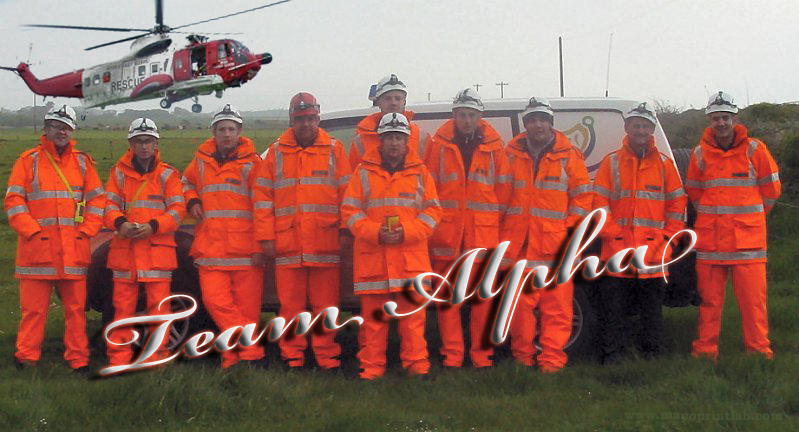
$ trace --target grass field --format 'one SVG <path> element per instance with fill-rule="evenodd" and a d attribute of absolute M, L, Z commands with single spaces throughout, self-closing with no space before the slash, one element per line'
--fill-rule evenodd
<path fill-rule="evenodd" d="M 771 362 L 743 355 L 739 314 L 729 289 L 718 366 L 689 357 L 690 344 L 695 332 L 697 310 L 693 307 L 665 310 L 668 355 L 653 361 L 633 360 L 618 366 L 606 367 L 579 361 L 553 377 L 519 367 L 505 357 L 494 369 L 483 371 L 438 372 L 434 381 L 407 378 L 395 367 L 383 381 L 370 383 L 313 372 L 290 372 L 280 363 L 275 343 L 266 348 L 271 365 L 267 371 L 236 370 L 222 373 L 215 358 L 177 362 L 161 370 L 90 381 L 74 377 L 61 358 L 63 323 L 59 301 L 53 296 L 42 360 L 35 370 L 16 371 L 12 362 L 19 310 L 17 284 L 12 275 L 16 237 L 7 224 L 5 213 L 0 216 L 0 397 L 0 431 L 123 430 L 319 430 L 462 431 L 527 430 L 663 431 L 681 430 L 760 431 L 797 430 L 799 414 L 799 297 L 796 292 L 799 270 L 795 260 L 799 246 L 799 209 L 780 205 L 770 216 L 769 308 L 775 360 Z M 105 179 L 112 164 L 127 149 L 123 132 L 79 131 L 80 148 L 90 151 L 96 160 L 101 177 Z M 167 131 L 161 141 L 163 158 L 182 170 L 208 131 Z M 6 180 L 16 156 L 37 140 L 31 131 L 0 131 L 0 176 Z M 338 334 L 346 349 L 345 370 L 355 370 L 356 329 L 347 327 Z M 93 345 L 92 369 L 106 366 L 102 346 L 96 338 Z M 278 131 L 251 132 L 260 151 L 277 135 Z M 99 313 L 89 313 L 89 335 L 96 334 L 101 328 Z M 396 347 L 389 354 L 397 361 Z"/>

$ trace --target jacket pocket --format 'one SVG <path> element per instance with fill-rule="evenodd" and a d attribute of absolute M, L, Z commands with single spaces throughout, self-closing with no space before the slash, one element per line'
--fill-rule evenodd
<path fill-rule="evenodd" d="M 474 213 L 473 218 L 474 224 L 473 228 L 474 232 L 474 247 L 484 247 L 490 249 L 494 248 L 498 245 L 499 233 L 499 213 Z"/>
<path fill-rule="evenodd" d="M 355 254 L 354 271 L 356 275 L 356 280 L 373 278 L 378 277 L 387 277 L 387 268 L 385 258 L 385 254 L 382 248 L 374 248 L 362 244 L 356 246 Z"/>
<path fill-rule="evenodd" d="M 559 253 L 567 240 L 567 231 L 563 221 L 557 220 L 551 220 L 545 219 L 542 223 L 542 237 L 540 240 L 540 252 L 547 255 L 555 255 Z M 529 239 L 532 243 L 536 239 Z"/>
<path fill-rule="evenodd" d="M 699 214 L 694 225 L 694 230 L 697 236 L 696 250 L 711 251 L 716 250 L 715 241 L 716 221 L 715 216 Z"/>
<path fill-rule="evenodd" d="M 18 266 L 25 266 L 31 264 L 39 264 L 52 263 L 53 259 L 52 252 L 51 237 L 50 233 L 39 232 L 35 234 L 29 239 L 19 238 L 18 255 Z"/>
<path fill-rule="evenodd" d="M 406 249 L 403 253 L 403 257 L 405 261 L 405 270 L 415 276 L 420 273 L 432 271 L 428 251 L 426 245 L 425 247 L 414 247 Z"/>
<path fill-rule="evenodd" d="M 295 229 L 293 229 L 294 221 L 294 216 L 286 216 L 284 217 L 279 217 L 275 219 L 275 251 L 279 254 L 291 253 L 300 250 L 300 243 Z"/>
<path fill-rule="evenodd" d="M 177 267 L 176 248 L 173 232 L 168 234 L 155 235 L 150 238 L 150 255 L 152 266 L 155 269 L 171 270 Z"/>
<path fill-rule="evenodd" d="M 338 254 L 340 252 L 339 237 L 339 233 L 340 219 L 338 214 L 328 213 L 321 213 L 314 216 L 312 228 L 314 229 L 311 233 L 307 233 L 303 240 L 307 243 L 310 242 L 311 250 L 318 252 Z"/>
<path fill-rule="evenodd" d="M 74 239 L 75 263 L 80 266 L 85 266 L 90 264 L 91 258 L 91 247 L 89 238 L 84 234 L 77 232 L 76 231 Z"/>
<path fill-rule="evenodd" d="M 735 244 L 737 249 L 762 249 L 766 248 L 766 227 L 765 216 L 761 213 L 736 216 L 734 219 L 734 226 Z"/>
<path fill-rule="evenodd" d="M 251 224 L 242 225 L 240 224 L 232 223 L 227 226 L 226 252 L 230 256 L 251 256 L 254 252 L 254 233 Z"/>

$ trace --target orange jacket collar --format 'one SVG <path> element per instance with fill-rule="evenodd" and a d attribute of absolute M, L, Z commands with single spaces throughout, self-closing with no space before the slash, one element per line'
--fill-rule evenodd
<path fill-rule="evenodd" d="M 548 153 L 548 155 L 569 150 L 573 145 L 567 136 L 560 131 L 552 129 L 555 138 L 555 142 L 552 151 Z M 509 143 L 509 147 L 527 157 L 530 157 L 526 146 L 527 132 L 523 132 L 514 137 L 513 140 Z"/>
<path fill-rule="evenodd" d="M 732 146 L 729 148 L 734 148 L 744 143 L 749 141 L 748 132 L 747 128 L 741 124 L 737 124 L 734 128 L 734 140 Z M 715 138 L 715 132 L 711 127 L 707 127 L 704 131 L 703 135 L 700 141 L 700 144 L 715 148 L 719 148 Z"/>
<path fill-rule="evenodd" d="M 278 139 L 279 144 L 288 146 L 293 147 L 300 148 L 299 144 L 296 141 L 294 132 L 293 128 L 289 128 L 282 133 Z M 315 140 L 312 146 L 321 146 L 328 145 L 331 139 L 328 133 L 322 128 L 318 128 L 318 132 Z"/>
<path fill-rule="evenodd" d="M 357 133 L 362 135 L 365 134 L 377 134 L 377 128 L 381 119 L 385 115 L 379 111 L 369 115 L 359 122 L 357 126 Z M 403 115 L 411 122 L 415 113 L 412 111 L 403 111 Z"/>
<path fill-rule="evenodd" d="M 45 135 L 41 135 L 40 140 L 40 146 L 46 151 L 58 159 L 60 157 L 56 149 L 55 143 L 47 140 Z M 76 143 L 76 140 L 70 140 L 66 146 L 66 148 L 62 155 L 66 155 L 72 152 Z"/>
<path fill-rule="evenodd" d="M 478 127 L 483 135 L 483 142 L 480 143 L 478 147 L 483 151 L 491 151 L 502 148 L 502 142 L 499 134 L 486 120 L 480 119 Z M 455 135 L 455 129 L 454 120 L 450 119 L 441 126 L 435 134 L 450 143 L 454 142 Z"/>
<path fill-rule="evenodd" d="M 255 147 L 253 141 L 245 136 L 241 136 L 239 145 L 234 150 L 236 153 L 238 159 L 243 159 L 255 153 Z M 213 155 L 217 148 L 215 140 L 213 136 L 201 144 L 198 149 L 198 153 L 208 158 L 213 158 Z"/>

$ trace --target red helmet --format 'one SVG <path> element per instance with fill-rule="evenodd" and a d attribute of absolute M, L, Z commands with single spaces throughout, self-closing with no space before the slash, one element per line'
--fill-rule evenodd
<path fill-rule="evenodd" d="M 305 92 L 300 92 L 293 96 L 290 102 L 289 113 L 290 120 L 299 116 L 312 115 L 320 115 L 320 106 L 315 98 L 312 94 Z"/>

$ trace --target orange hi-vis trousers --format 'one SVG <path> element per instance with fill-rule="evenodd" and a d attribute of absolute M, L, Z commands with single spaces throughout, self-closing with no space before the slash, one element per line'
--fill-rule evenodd
<path fill-rule="evenodd" d="M 72 369 L 83 367 L 89 365 L 89 350 L 86 332 L 85 304 L 86 298 L 86 279 L 72 280 L 54 280 L 20 279 L 20 295 L 21 317 L 17 338 L 15 356 L 19 361 L 35 363 L 41 359 L 41 345 L 44 339 L 47 316 L 51 293 L 54 285 L 63 305 L 65 325 L 64 342 L 66 348 L 64 358 Z"/>
<path fill-rule="evenodd" d="M 465 347 L 460 310 L 463 303 L 456 305 L 449 303 L 438 303 L 437 310 L 438 327 L 442 344 L 440 352 L 443 357 L 443 366 L 448 367 L 461 367 L 463 363 Z M 492 300 L 479 299 L 477 292 L 468 301 L 471 307 L 470 330 L 471 345 L 470 350 L 470 356 L 473 367 L 478 368 L 492 366 L 493 345 L 490 339 L 491 325 L 489 321 L 492 310 Z M 444 277 L 451 265 L 450 261 L 433 260 L 433 271 Z M 478 283 L 482 279 L 473 271 L 468 282 L 467 294 L 474 290 L 473 284 Z M 454 285 L 454 281 L 457 277 L 457 271 L 450 275 L 450 283 Z M 441 282 L 434 280 L 434 284 Z M 451 288 L 449 291 L 451 300 Z"/>
<path fill-rule="evenodd" d="M 212 270 L 199 267 L 199 273 L 203 303 L 211 317 L 222 332 L 234 326 L 243 326 L 254 323 L 259 323 L 262 302 L 263 282 L 263 267 L 251 267 L 240 270 Z M 233 349 L 221 353 L 222 359 L 222 368 L 227 368 L 235 365 L 241 360 L 259 360 L 265 358 L 264 349 L 259 343 L 245 348 L 239 344 Z"/>
<path fill-rule="evenodd" d="M 556 285 L 555 282 L 544 288 L 531 292 L 532 287 L 529 283 L 525 285 L 523 293 L 520 298 L 510 325 L 511 347 L 512 355 L 517 362 L 527 366 L 532 366 L 537 363 L 534 359 L 535 349 L 533 342 L 536 332 L 536 319 L 534 315 L 534 309 L 539 308 L 540 330 L 539 341 L 542 351 L 537 357 L 538 367 L 544 372 L 554 372 L 564 367 L 568 360 L 568 355 L 563 350 L 571 335 L 573 315 L 573 282 L 570 280 L 564 284 Z"/>
<path fill-rule="evenodd" d="M 135 281 L 114 279 L 113 302 L 115 311 L 114 316 L 114 322 L 135 316 L 139 290 L 139 282 Z M 170 302 L 166 301 L 158 308 L 160 302 L 170 295 L 170 281 L 154 281 L 150 282 L 143 282 L 147 300 L 147 316 L 171 314 Z M 119 345 L 107 343 L 107 354 L 110 366 L 117 366 L 130 364 L 133 353 L 131 344 Z M 109 340 L 118 343 L 129 342 L 132 338 L 131 327 L 125 327 L 112 331 L 109 335 Z M 169 354 L 166 348 L 168 341 L 168 336 L 162 345 L 148 361 L 153 361 L 166 358 Z M 161 324 L 160 323 L 150 326 L 150 335 Z"/>
<path fill-rule="evenodd" d="M 289 268 L 281 266 L 276 266 L 276 289 L 280 305 L 280 316 L 288 322 L 300 313 L 306 311 L 309 303 L 314 317 L 326 308 L 339 305 L 339 267 L 309 267 Z M 342 348 L 334 341 L 336 331 L 325 329 L 320 321 L 312 330 L 312 348 L 318 364 L 322 369 L 336 368 L 340 366 L 339 356 Z M 297 336 L 293 330 L 279 339 L 279 345 L 282 357 L 290 367 L 300 367 L 304 365 L 304 352 L 307 347 L 306 335 Z M 292 329 L 297 328 L 292 324 Z"/>
<path fill-rule="evenodd" d="M 383 306 L 387 301 L 393 301 L 397 303 L 397 313 L 406 313 L 416 309 L 423 303 L 423 298 L 413 291 L 407 291 L 389 294 L 369 294 L 361 295 L 361 315 L 364 321 L 360 328 L 358 337 L 360 349 L 357 356 L 361 367 L 360 377 L 364 379 L 375 379 L 385 375 L 386 363 L 387 340 L 389 331 L 389 319 L 393 318 L 385 313 Z M 426 308 L 405 317 L 397 318 L 400 341 L 400 355 L 402 366 L 410 375 L 423 375 L 429 373 L 430 365 L 424 332 L 425 328 Z"/>
<path fill-rule="evenodd" d="M 696 357 L 710 357 L 714 359 L 718 357 L 719 338 L 727 278 L 730 270 L 732 271 L 734 293 L 737 299 L 742 323 L 744 345 L 747 352 L 759 352 L 769 359 L 773 358 L 768 335 L 766 262 L 758 262 L 726 265 L 712 264 L 698 261 L 696 266 L 699 294 L 702 300 L 699 310 L 698 337 L 692 344 L 692 355 Z"/>

